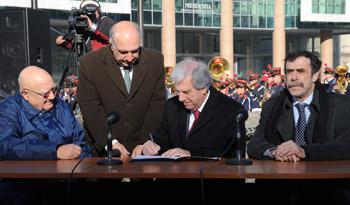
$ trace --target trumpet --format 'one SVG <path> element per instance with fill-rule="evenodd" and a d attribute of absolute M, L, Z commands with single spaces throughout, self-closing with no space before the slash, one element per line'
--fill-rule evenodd
<path fill-rule="evenodd" d="M 336 80 L 336 89 L 335 87 L 334 91 L 341 94 L 345 94 L 347 90 L 348 85 L 348 81 L 346 77 L 346 75 L 349 69 L 348 66 L 344 65 L 341 65 L 336 67 L 335 72 L 338 76 Z"/>

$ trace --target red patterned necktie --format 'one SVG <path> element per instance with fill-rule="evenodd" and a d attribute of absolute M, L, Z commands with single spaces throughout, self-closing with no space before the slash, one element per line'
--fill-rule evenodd
<path fill-rule="evenodd" d="M 194 116 L 194 120 L 191 127 L 189 131 L 191 131 L 195 124 L 198 120 L 199 119 L 200 111 L 196 110 L 194 111 L 193 112 Z"/>

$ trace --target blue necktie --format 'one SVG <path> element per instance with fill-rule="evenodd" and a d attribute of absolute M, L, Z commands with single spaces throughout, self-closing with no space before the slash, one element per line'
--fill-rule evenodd
<path fill-rule="evenodd" d="M 307 107 L 307 104 L 299 103 L 295 105 L 296 106 L 298 110 L 299 114 L 299 118 L 297 122 L 295 136 L 295 143 L 299 145 L 306 145 L 305 136 L 306 122 L 305 107 Z"/>

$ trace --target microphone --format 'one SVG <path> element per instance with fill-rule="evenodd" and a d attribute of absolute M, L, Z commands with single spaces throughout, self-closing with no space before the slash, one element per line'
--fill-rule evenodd
<path fill-rule="evenodd" d="M 224 162 L 228 165 L 250 165 L 252 164 L 252 160 L 246 159 L 244 157 L 242 158 L 241 141 L 242 135 L 241 131 L 242 129 L 241 124 L 242 124 L 247 120 L 248 116 L 248 112 L 245 110 L 241 112 L 236 116 L 236 134 L 235 138 L 236 144 L 235 148 L 236 158 L 230 159 L 228 159 Z"/>
<path fill-rule="evenodd" d="M 243 122 L 241 121 L 245 122 L 248 118 L 248 113 L 245 109 L 244 111 L 239 113 L 236 117 L 236 122 L 238 123 L 239 122 Z"/>
<path fill-rule="evenodd" d="M 110 125 L 115 123 L 119 121 L 120 120 L 120 116 L 119 112 L 115 111 L 113 111 L 109 113 L 107 117 L 107 123 L 110 127 Z"/>
<path fill-rule="evenodd" d="M 109 166 L 118 165 L 122 165 L 123 163 L 123 161 L 118 159 L 112 159 L 113 155 L 112 144 L 112 130 L 111 128 L 113 123 L 115 123 L 119 121 L 120 120 L 120 116 L 119 112 L 115 111 L 111 111 L 107 116 L 107 120 L 106 121 L 108 125 L 107 142 L 107 159 L 105 159 L 97 161 L 97 164 L 100 165 Z"/>

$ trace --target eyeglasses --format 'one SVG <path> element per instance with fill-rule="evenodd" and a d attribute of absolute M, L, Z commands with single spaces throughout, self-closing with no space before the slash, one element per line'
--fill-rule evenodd
<path fill-rule="evenodd" d="M 55 95 L 58 89 L 57 87 L 54 87 L 52 88 L 48 91 L 44 93 L 39 93 L 29 89 L 24 89 L 22 90 L 26 90 L 33 93 L 38 95 L 44 98 L 44 99 L 48 99 L 51 93 L 51 92 Z"/>
<path fill-rule="evenodd" d="M 119 50 L 117 51 L 122 55 L 127 55 L 128 53 L 132 53 L 130 54 L 135 55 L 139 53 L 140 49 L 141 48 L 137 48 L 137 49 L 129 51 L 125 51 Z"/>

